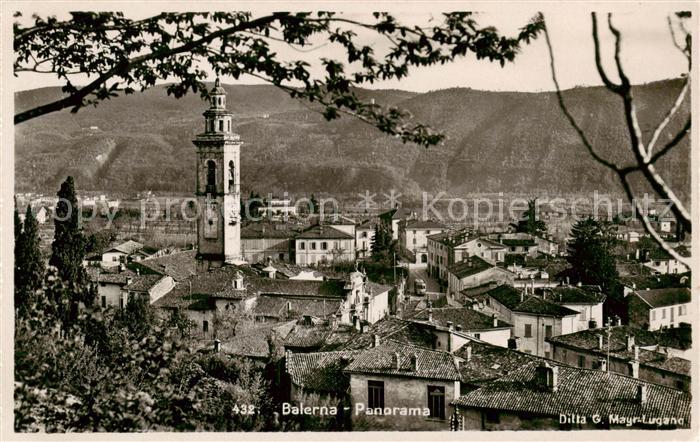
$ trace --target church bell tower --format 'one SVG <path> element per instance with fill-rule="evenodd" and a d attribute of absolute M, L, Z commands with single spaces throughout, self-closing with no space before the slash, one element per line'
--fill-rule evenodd
<path fill-rule="evenodd" d="M 234 264 L 242 263 L 240 232 L 240 151 L 241 143 L 240 136 L 232 132 L 232 114 L 226 108 L 226 91 L 221 87 L 218 77 L 210 94 L 210 108 L 204 112 L 205 122 L 204 132 L 198 135 L 193 142 L 197 149 L 197 169 L 195 194 L 198 202 L 199 216 L 197 221 L 198 251 L 197 257 L 203 267 L 221 266 L 225 263 Z"/>

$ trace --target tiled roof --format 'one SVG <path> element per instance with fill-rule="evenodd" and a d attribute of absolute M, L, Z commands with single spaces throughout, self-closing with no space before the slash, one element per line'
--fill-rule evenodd
<path fill-rule="evenodd" d="M 379 338 L 380 342 L 387 339 L 428 348 L 433 348 L 434 337 L 429 328 L 422 324 L 393 317 L 386 317 L 371 325 L 365 333 L 359 333 L 350 338 L 347 343 L 340 347 L 345 350 L 354 350 L 371 348 L 374 344 L 375 335 Z"/>
<path fill-rule="evenodd" d="M 374 219 L 369 219 L 362 222 L 358 225 L 356 227 L 356 231 L 361 230 L 374 230 L 376 226 L 379 223 Z"/>
<path fill-rule="evenodd" d="M 452 273 L 459 279 L 476 274 L 488 269 L 496 267 L 477 256 L 471 256 L 462 261 L 451 265 L 447 268 L 448 272 Z"/>
<path fill-rule="evenodd" d="M 295 347 L 296 348 L 320 348 L 325 342 L 327 337 L 332 331 L 331 326 L 324 321 L 314 317 L 308 317 L 311 323 L 306 323 L 307 318 L 303 318 L 297 321 L 290 332 L 284 340 L 284 344 L 285 348 Z"/>
<path fill-rule="evenodd" d="M 627 336 L 633 336 L 635 345 L 642 347 L 650 347 L 669 343 L 661 334 L 629 326 L 615 326 L 610 328 L 609 348 L 611 357 L 627 361 L 634 360 L 634 350 L 627 350 Z M 608 344 L 607 328 L 603 329 L 592 329 L 584 330 L 574 333 L 547 338 L 551 343 L 589 352 L 603 357 L 607 356 Z M 659 351 L 646 350 L 642 348 L 639 352 L 639 364 L 649 366 L 683 375 L 689 375 L 691 366 L 688 360 L 676 357 L 670 357 Z M 603 335 L 603 349 L 598 349 L 599 336 Z"/>
<path fill-rule="evenodd" d="M 507 375 L 530 362 L 543 360 L 543 358 L 522 352 L 482 342 L 473 341 L 457 350 L 454 354 L 465 360 L 460 365 L 460 371 L 463 383 L 479 386 Z M 471 348 L 471 357 L 468 356 L 468 348 Z"/>
<path fill-rule="evenodd" d="M 415 219 L 406 221 L 405 229 L 444 229 L 445 227 L 444 225 L 435 221 L 431 220 L 425 220 Z"/>
<path fill-rule="evenodd" d="M 132 283 L 126 286 L 124 290 L 134 291 L 147 292 L 164 277 L 162 275 L 154 274 L 150 274 L 148 275 L 138 275 L 133 277 Z"/>
<path fill-rule="evenodd" d="M 494 327 L 494 319 L 490 316 L 470 308 L 450 308 L 432 308 L 432 319 L 434 324 L 445 327 L 448 321 L 452 322 L 454 326 L 461 325 L 463 331 L 478 330 L 484 330 L 496 328 L 506 328 L 512 325 L 497 319 L 497 325 Z M 423 309 L 411 318 L 422 321 L 427 321 L 429 313 L 427 309 Z"/>
<path fill-rule="evenodd" d="M 375 296 L 382 293 L 390 291 L 393 287 L 389 285 L 378 283 L 371 281 L 367 281 L 366 284 L 367 290 L 371 291 L 372 295 Z"/>
<path fill-rule="evenodd" d="M 104 252 L 115 250 L 124 253 L 128 255 L 142 248 L 143 248 L 143 244 L 132 240 L 129 240 L 125 242 L 109 248 Z"/>
<path fill-rule="evenodd" d="M 299 317 L 305 315 L 315 316 L 321 318 L 329 317 L 337 313 L 341 305 L 344 301 L 341 299 L 327 299 L 301 298 L 278 296 L 268 296 L 262 295 L 257 298 L 251 312 L 254 316 L 258 316 L 276 318 Z"/>
<path fill-rule="evenodd" d="M 502 285 L 484 293 L 483 296 L 490 296 L 510 310 L 515 312 L 558 317 L 577 315 L 577 311 L 561 306 L 554 302 L 542 299 L 538 297 L 530 295 L 522 295 L 521 291 L 508 285 Z"/>
<path fill-rule="evenodd" d="M 356 357 L 345 370 L 348 373 L 365 373 L 441 380 L 459 380 L 460 376 L 457 363 L 454 356 L 447 352 L 431 350 L 394 341 L 388 341 L 377 347 L 366 350 Z M 412 355 L 416 355 L 416 368 L 412 366 Z M 395 359 L 398 354 L 398 368 Z"/>
<path fill-rule="evenodd" d="M 349 376 L 343 370 L 361 351 L 333 351 L 331 352 L 299 353 L 288 353 L 286 360 L 286 370 L 294 384 L 301 387 L 305 390 L 322 393 L 332 393 L 339 395 L 346 393 L 349 387 Z"/>
<path fill-rule="evenodd" d="M 290 239 L 297 233 L 295 230 L 293 225 L 278 223 L 251 223 L 241 228 L 241 239 L 260 239 L 265 238 Z"/>
<path fill-rule="evenodd" d="M 656 416 L 660 417 L 673 416 L 684 419 L 685 425 L 689 426 L 691 398 L 689 394 L 678 390 L 618 374 L 599 370 L 582 369 L 558 365 L 558 377 L 557 390 L 553 391 L 539 386 L 536 380 L 536 368 L 539 362 L 532 362 L 500 379 L 497 379 L 456 399 L 452 404 L 465 407 L 532 413 L 539 415 L 559 416 L 561 414 L 575 414 L 583 416 L 601 415 L 606 417 L 611 414 L 625 416 Z M 644 404 L 636 400 L 638 389 L 643 384 L 647 389 L 647 399 Z"/>
<path fill-rule="evenodd" d="M 354 239 L 354 236 L 328 225 L 316 225 L 309 228 L 298 235 L 297 234 L 297 239 Z"/>
<path fill-rule="evenodd" d="M 689 288 L 683 287 L 678 288 L 666 288 L 643 290 L 639 290 L 635 292 L 640 298 L 653 308 L 663 307 L 680 304 L 689 303 L 691 299 L 691 293 Z"/>
<path fill-rule="evenodd" d="M 96 282 L 122 285 L 126 285 L 129 278 L 134 278 L 136 275 L 136 273 L 127 268 L 121 271 L 110 271 L 104 270 L 96 275 Z"/>
<path fill-rule="evenodd" d="M 173 308 L 181 308 L 198 311 L 214 310 L 216 308 L 215 299 L 209 295 L 203 294 L 194 294 L 190 295 L 186 294 L 176 294 L 171 291 L 156 300 L 152 305 L 156 308 L 164 308 L 168 309 Z"/>
<path fill-rule="evenodd" d="M 689 278 L 685 278 L 688 280 L 684 285 L 680 282 L 684 275 L 676 274 L 665 274 L 663 275 L 638 275 L 622 277 L 620 279 L 625 286 L 639 290 L 665 288 L 688 286 Z M 642 266 L 643 269 L 650 271 L 648 267 Z"/>
<path fill-rule="evenodd" d="M 501 243 L 506 246 L 512 247 L 517 246 L 527 246 L 527 247 L 535 245 L 535 241 L 532 239 L 509 239 L 503 238 L 502 240 L 501 238 Z"/>
<path fill-rule="evenodd" d="M 606 296 L 601 292 L 599 287 L 595 286 L 584 286 L 580 287 L 572 286 L 558 286 L 560 287 L 543 288 L 543 298 L 562 304 L 596 304 L 604 302 Z"/>
<path fill-rule="evenodd" d="M 176 281 L 181 281 L 188 278 L 196 273 L 196 262 L 195 258 L 197 250 L 189 250 L 151 258 L 143 259 L 134 265 L 146 267 L 158 273 L 170 276 Z"/>
<path fill-rule="evenodd" d="M 294 325 L 294 320 L 282 323 L 265 324 L 261 325 L 257 324 L 251 327 L 237 327 L 236 335 L 222 342 L 222 350 L 227 353 L 256 358 L 264 358 L 270 356 L 270 349 L 268 339 L 272 339 L 279 351 L 281 351 L 281 344 L 291 329 Z"/>
<path fill-rule="evenodd" d="M 405 219 L 410 217 L 413 215 L 413 211 L 411 209 L 403 207 L 395 208 L 383 213 L 379 215 L 380 218 L 397 219 Z"/>

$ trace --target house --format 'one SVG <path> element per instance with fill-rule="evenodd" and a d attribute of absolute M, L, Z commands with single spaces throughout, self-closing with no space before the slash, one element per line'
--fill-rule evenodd
<path fill-rule="evenodd" d="M 391 234 L 393 240 L 399 240 L 399 223 L 407 220 L 414 219 L 417 217 L 415 212 L 407 208 L 397 207 L 379 215 L 379 220 Z"/>
<path fill-rule="evenodd" d="M 457 231 L 447 231 L 437 234 L 431 235 L 427 238 L 428 258 L 428 273 L 435 278 L 447 282 L 447 267 L 461 261 L 470 256 L 477 256 L 492 264 L 504 262 L 506 247 L 474 232 L 466 229 Z"/>
<path fill-rule="evenodd" d="M 336 316 L 332 316 L 329 320 L 307 315 L 295 322 L 291 330 L 282 343 L 285 351 L 302 352 L 314 352 L 319 351 L 322 347 L 326 350 L 340 348 L 345 344 L 356 334 L 360 332 L 354 326 L 346 324 L 339 324 Z"/>
<path fill-rule="evenodd" d="M 507 285 L 502 285 L 479 295 L 484 301 L 483 312 L 495 313 L 506 322 L 512 324 L 511 331 L 512 336 L 520 338 L 521 342 L 521 351 L 539 356 L 551 357 L 551 348 L 546 338 L 574 332 L 576 328 L 579 312 L 552 301 L 538 297 Z"/>
<path fill-rule="evenodd" d="M 388 295 L 390 288 L 369 282 L 361 272 L 355 272 L 346 280 L 334 280 L 314 281 L 258 277 L 250 267 L 226 266 L 197 274 L 176 284 L 171 292 L 157 300 L 154 305 L 165 311 L 180 310 L 198 325 L 198 329 L 205 338 L 215 333 L 213 326 L 217 318 L 226 312 L 242 312 L 253 317 L 259 322 L 284 322 L 308 315 L 326 319 L 337 316 L 339 323 L 354 325 L 359 321 L 375 322 L 388 314 Z"/>
<path fill-rule="evenodd" d="M 689 390 L 690 384 L 690 360 L 672 355 L 668 348 L 663 345 L 669 340 L 662 335 L 628 326 L 617 325 L 604 329 L 579 331 L 574 333 L 550 337 L 548 341 L 552 348 L 552 358 L 562 363 L 583 368 L 598 368 L 602 365 L 606 366 L 608 371 L 622 374 L 678 389 Z"/>
<path fill-rule="evenodd" d="M 603 306 L 606 296 L 601 290 L 599 286 L 576 286 L 565 285 L 561 286 L 541 288 L 540 293 L 543 299 L 552 301 L 562 306 L 578 312 L 574 322 L 574 331 L 579 331 L 591 328 L 596 328 L 603 325 Z"/>
<path fill-rule="evenodd" d="M 691 323 L 692 313 L 688 313 L 691 301 L 691 290 L 687 287 L 663 288 L 640 290 L 635 290 L 625 298 L 627 304 L 628 318 L 630 324 L 644 329 L 655 330 L 668 327 L 672 328 L 677 327 L 682 323 Z"/>
<path fill-rule="evenodd" d="M 288 378 L 288 394 L 289 402 L 308 405 L 321 405 L 329 400 L 335 406 L 350 395 L 350 375 L 343 370 L 364 350 L 347 350 L 343 351 L 317 352 L 311 353 L 298 353 L 287 351 L 285 357 L 285 372 Z"/>
<path fill-rule="evenodd" d="M 257 263 L 264 262 L 270 259 L 281 262 L 293 262 L 294 257 L 293 238 L 295 234 L 290 225 L 282 223 L 278 223 L 260 222 L 261 223 L 251 223 L 241 228 L 241 251 L 245 261 L 252 264 Z"/>
<path fill-rule="evenodd" d="M 376 226 L 376 221 L 372 220 L 367 220 L 357 225 L 355 231 L 355 240 L 356 258 L 359 259 L 366 258 L 371 256 Z"/>
<path fill-rule="evenodd" d="M 195 258 L 196 254 L 196 250 L 187 250 L 159 256 L 146 258 L 136 262 L 132 262 L 132 267 L 138 270 L 142 274 L 155 273 L 172 277 L 175 282 L 179 282 L 187 279 L 196 274 L 196 263 Z"/>
<path fill-rule="evenodd" d="M 647 260 L 642 264 L 647 267 L 657 274 L 680 274 L 688 272 L 690 269 L 683 263 L 674 258 L 664 250 L 660 249 L 654 249 L 646 257 Z M 675 249 L 682 257 L 690 257 L 689 251 L 684 246 L 680 246 Z"/>
<path fill-rule="evenodd" d="M 50 215 L 50 214 L 47 208 L 41 205 L 38 209 L 34 209 L 33 212 L 38 224 L 42 225 L 46 223 Z"/>
<path fill-rule="evenodd" d="M 99 304 L 102 308 L 113 307 L 124 308 L 128 301 L 128 292 L 124 291 L 124 287 L 132 283 L 137 274 L 126 268 L 122 264 L 116 268 L 104 269 L 93 267 L 88 267 L 87 271 L 90 279 L 96 284 L 97 288 Z"/>
<path fill-rule="evenodd" d="M 461 261 L 447 267 L 447 279 L 448 283 L 447 292 L 448 296 L 455 298 L 465 289 L 482 285 L 482 284 L 494 282 L 501 284 L 514 284 L 515 275 L 507 270 L 490 263 L 477 256 L 470 256 Z"/>
<path fill-rule="evenodd" d="M 410 317 L 411 320 L 424 322 L 446 328 L 455 332 L 465 334 L 478 340 L 502 347 L 507 347 L 509 338 L 511 337 L 511 324 L 505 322 L 492 315 L 488 315 L 470 308 L 459 308 L 448 307 L 444 308 L 430 308 L 421 310 Z"/>
<path fill-rule="evenodd" d="M 283 348 L 282 343 L 294 325 L 294 321 L 286 321 L 288 322 L 277 323 L 255 324 L 245 323 L 236 327 L 235 334 L 221 338 L 221 352 L 231 355 L 244 358 L 254 363 L 254 364 L 263 366 L 271 361 L 283 356 Z"/>
<path fill-rule="evenodd" d="M 399 244 L 402 249 L 407 251 L 415 257 L 415 263 L 427 266 L 428 262 L 428 256 L 427 237 L 437 233 L 443 232 L 446 228 L 443 224 L 430 220 L 410 219 L 399 222 Z"/>
<path fill-rule="evenodd" d="M 297 212 L 296 205 L 292 204 L 291 198 L 287 196 L 280 197 L 274 196 L 270 196 L 269 198 L 265 198 L 263 205 L 258 208 L 258 212 L 260 216 L 275 220 L 287 219 L 291 216 L 296 216 Z"/>
<path fill-rule="evenodd" d="M 128 257 L 144 247 L 142 244 L 132 240 L 129 240 L 125 242 L 108 248 L 102 252 L 101 267 L 113 267 L 117 266 L 121 263 L 126 263 Z"/>
<path fill-rule="evenodd" d="M 355 334 L 345 343 L 338 348 L 344 350 L 361 350 L 378 346 L 380 342 L 390 340 L 403 343 L 403 344 L 417 346 L 429 349 L 433 349 L 437 348 L 437 339 L 433 331 L 434 325 L 430 326 L 416 321 L 407 320 L 394 317 L 386 317 L 373 324 L 360 324 L 360 333 Z M 323 351 L 329 349 L 324 346 Z"/>
<path fill-rule="evenodd" d="M 355 257 L 355 236 L 328 225 L 314 225 L 304 231 L 297 236 L 295 240 L 295 263 L 305 266 L 338 262 L 345 262 L 354 261 Z"/>
<path fill-rule="evenodd" d="M 556 430 L 587 429 L 659 429 L 690 428 L 690 414 L 691 398 L 689 393 L 626 376 L 597 369 L 581 369 L 543 361 L 533 361 L 512 372 L 481 387 L 462 395 L 451 403 L 455 414 L 456 427 L 466 430 Z"/>
<path fill-rule="evenodd" d="M 136 296 L 142 296 L 149 300 L 149 303 L 153 303 L 171 291 L 175 284 L 173 278 L 169 276 L 165 276 L 157 274 L 147 274 L 145 275 L 137 275 L 132 278 L 130 283 L 123 287 L 123 291 L 127 292 L 127 297 Z"/>
<path fill-rule="evenodd" d="M 538 243 L 535 236 L 527 233 L 517 232 L 513 233 L 504 233 L 492 234 L 491 238 L 506 247 L 506 255 L 523 255 L 533 258 L 537 257 L 539 249 Z M 545 250 L 550 251 L 553 246 L 550 241 L 543 242 L 546 240 L 540 239 L 545 245 Z"/>
<path fill-rule="evenodd" d="M 394 341 L 388 340 L 357 355 L 344 370 L 350 377 L 350 387 L 353 427 L 375 430 L 394 430 L 411 431 L 444 430 L 448 429 L 448 405 L 460 395 L 460 386 L 459 359 L 447 352 L 431 350 Z"/>

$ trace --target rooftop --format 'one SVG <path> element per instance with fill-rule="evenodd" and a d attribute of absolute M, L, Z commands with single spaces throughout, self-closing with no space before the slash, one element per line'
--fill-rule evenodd
<path fill-rule="evenodd" d="M 435 221 L 431 220 L 426 220 L 415 219 L 411 220 L 406 221 L 405 229 L 444 229 L 445 227 L 444 225 Z"/>
<path fill-rule="evenodd" d="M 297 239 L 354 239 L 354 236 L 328 225 L 315 225 L 310 227 L 298 235 L 297 234 Z"/>
<path fill-rule="evenodd" d="M 377 347 L 369 349 L 356 356 L 344 371 L 348 373 L 367 373 L 391 376 L 399 376 L 441 380 L 460 380 L 458 364 L 452 354 L 446 352 L 431 350 L 390 340 Z M 411 360 L 415 356 L 415 368 Z"/>
<path fill-rule="evenodd" d="M 251 313 L 255 316 L 259 316 L 273 318 L 286 318 L 297 317 L 306 315 L 321 318 L 326 318 L 336 314 L 340 309 L 343 299 L 294 298 L 292 297 L 260 295 L 257 299 L 254 305 L 251 309 Z"/>
<path fill-rule="evenodd" d="M 689 288 L 685 287 L 679 287 L 675 288 L 664 288 L 654 289 L 638 290 L 633 292 L 652 308 L 656 308 L 688 303 L 691 301 L 691 292 Z"/>
<path fill-rule="evenodd" d="M 535 296 L 523 294 L 520 290 L 508 285 L 501 285 L 484 293 L 502 304 L 511 311 L 530 314 L 559 317 L 569 316 L 578 314 L 578 312 L 548 300 L 545 300 Z"/>
<path fill-rule="evenodd" d="M 115 250 L 127 254 L 127 255 L 133 253 L 138 250 L 142 249 L 144 247 L 141 243 L 131 240 L 125 242 L 108 248 L 104 251 L 106 252 Z"/>
<path fill-rule="evenodd" d="M 333 351 L 331 352 L 299 353 L 288 353 L 286 360 L 286 370 L 294 384 L 299 386 L 306 390 L 317 392 L 340 394 L 346 393 L 349 387 L 349 375 L 343 372 L 349 363 L 358 355 L 361 351 Z"/>
<path fill-rule="evenodd" d="M 190 277 L 196 273 L 196 262 L 195 258 L 197 250 L 189 250 L 165 255 L 158 257 L 144 259 L 132 265 L 139 267 L 145 267 L 152 271 L 165 275 L 171 276 L 176 281 L 181 281 Z"/>
<path fill-rule="evenodd" d="M 497 328 L 506 328 L 512 325 L 500 320 L 496 319 L 498 325 L 494 325 L 494 318 L 490 316 L 470 308 L 456 308 L 450 307 L 448 308 L 432 308 L 432 323 L 443 327 L 447 326 L 447 322 L 452 322 L 454 326 L 461 325 L 463 331 L 478 330 L 485 330 Z M 415 314 L 412 319 L 423 321 L 427 321 L 429 314 L 428 309 L 424 309 Z"/>
<path fill-rule="evenodd" d="M 394 317 L 386 317 L 371 325 L 365 333 L 359 333 L 355 335 L 345 344 L 341 348 L 345 350 L 354 350 L 371 348 L 374 344 L 375 335 L 378 337 L 380 342 L 387 339 L 391 339 L 395 341 L 427 348 L 434 348 L 434 337 L 432 332 L 424 325 L 409 320 L 405 320 Z"/>
<path fill-rule="evenodd" d="M 133 277 L 132 282 L 125 287 L 125 290 L 133 291 L 146 292 L 159 282 L 163 277 L 162 275 L 154 274 L 149 274 L 145 275 L 138 275 Z"/>
<path fill-rule="evenodd" d="M 684 426 L 689 426 L 691 398 L 688 393 L 611 372 L 576 368 L 558 365 L 558 379 L 556 391 L 540 387 L 537 382 L 536 373 L 538 362 L 531 362 L 519 369 L 482 387 L 461 396 L 451 403 L 465 407 L 504 410 L 554 416 L 562 414 L 575 414 L 584 416 L 617 414 L 623 416 L 675 416 L 684 419 Z M 638 389 L 643 384 L 647 390 L 647 399 L 643 404 L 637 399 Z"/>
<path fill-rule="evenodd" d="M 574 286 L 560 286 L 556 287 L 544 288 L 542 291 L 544 299 L 550 300 L 562 304 L 598 304 L 603 302 L 606 298 L 598 286 L 584 286 L 580 287 Z"/>
<path fill-rule="evenodd" d="M 260 239 L 264 238 L 287 239 L 291 239 L 296 233 L 293 225 L 278 223 L 266 223 L 263 222 L 259 223 L 252 223 L 242 227 L 241 230 L 241 239 Z"/>
<path fill-rule="evenodd" d="M 473 385 L 479 386 L 507 375 L 530 362 L 543 360 L 543 358 L 522 352 L 478 341 L 474 341 L 462 347 L 453 354 L 465 360 L 460 365 L 460 371 L 462 378 L 462 382 Z M 468 357 L 468 348 L 471 347 L 471 355 Z"/>
<path fill-rule="evenodd" d="M 464 260 L 449 266 L 447 270 L 458 278 L 464 278 L 481 272 L 494 267 L 495 266 L 477 256 L 470 256 Z"/>
<path fill-rule="evenodd" d="M 254 358 L 266 358 L 270 356 L 270 339 L 277 344 L 277 348 L 281 348 L 280 345 L 294 325 L 294 320 L 280 323 L 256 324 L 251 327 L 237 327 L 236 335 L 222 342 L 222 350 L 227 353 Z"/>

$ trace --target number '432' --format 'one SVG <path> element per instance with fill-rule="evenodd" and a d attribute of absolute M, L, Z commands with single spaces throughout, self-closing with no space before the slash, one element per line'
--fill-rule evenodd
<path fill-rule="evenodd" d="M 233 414 L 237 414 L 250 415 L 255 413 L 255 405 L 246 405 L 248 404 L 241 405 L 235 404 L 232 410 Z"/>

